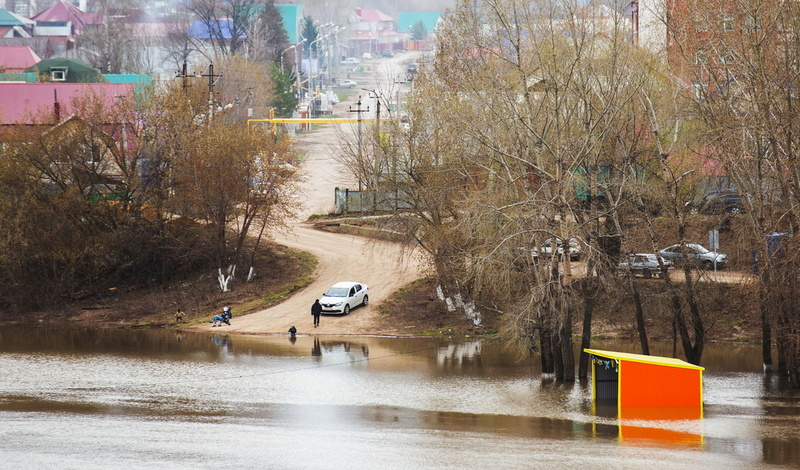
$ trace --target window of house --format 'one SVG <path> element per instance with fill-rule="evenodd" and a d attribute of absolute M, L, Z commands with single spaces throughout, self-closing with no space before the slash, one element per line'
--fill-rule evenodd
<path fill-rule="evenodd" d="M 67 75 L 67 68 L 51 68 L 51 76 L 53 81 L 66 81 Z"/>

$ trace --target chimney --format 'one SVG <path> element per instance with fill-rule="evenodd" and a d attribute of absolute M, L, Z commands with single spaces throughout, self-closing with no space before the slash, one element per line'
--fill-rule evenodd
<path fill-rule="evenodd" d="M 60 104 L 58 101 L 57 94 L 57 90 L 54 89 L 54 113 L 55 123 L 53 124 L 58 124 L 60 121 L 60 116 L 61 112 L 60 108 Z"/>

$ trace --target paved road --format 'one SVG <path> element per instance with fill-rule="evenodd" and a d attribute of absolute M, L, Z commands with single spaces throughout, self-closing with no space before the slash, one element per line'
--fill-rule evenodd
<path fill-rule="evenodd" d="M 316 131 L 298 136 L 298 143 L 307 153 L 303 169 L 305 176 L 300 200 L 304 201 L 299 218 L 293 222 L 291 233 L 272 233 L 275 242 L 312 253 L 318 258 L 319 264 L 312 284 L 277 306 L 265 310 L 234 318 L 231 326 L 213 328 L 209 325 L 201 325 L 197 328 L 245 334 L 285 334 L 291 325 L 296 325 L 299 334 L 348 335 L 353 334 L 379 334 L 400 335 L 404 334 L 378 318 L 378 305 L 387 299 L 392 292 L 421 277 L 421 268 L 415 257 L 405 254 L 401 246 L 392 243 L 370 240 L 359 237 L 318 231 L 304 222 L 310 214 L 330 213 L 334 206 L 334 187 L 357 189 L 356 184 L 334 157 L 337 133 L 347 129 L 337 129 L 335 124 L 329 124 Z M 346 316 L 323 315 L 319 327 L 314 329 L 310 309 L 311 303 L 337 281 L 359 281 L 369 285 L 370 305 L 356 309 Z M 357 93 L 348 101 L 337 104 L 333 112 L 343 117 L 358 98 Z"/>

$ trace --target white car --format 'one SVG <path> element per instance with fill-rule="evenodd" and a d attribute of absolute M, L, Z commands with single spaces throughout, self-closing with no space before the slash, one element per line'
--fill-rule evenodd
<path fill-rule="evenodd" d="M 348 57 L 341 61 L 341 64 L 346 65 L 356 65 L 360 63 L 360 60 L 354 57 Z"/>
<path fill-rule="evenodd" d="M 339 282 L 330 287 L 320 300 L 323 313 L 335 313 L 347 315 L 354 308 L 367 305 L 369 301 L 368 292 L 368 288 L 365 284 L 357 282 Z"/>
<path fill-rule="evenodd" d="M 570 261 L 578 261 L 581 257 L 581 251 L 579 241 L 573 237 L 568 240 L 568 250 Z M 541 252 L 544 256 L 552 256 L 553 248 L 552 239 L 548 239 L 540 246 Z M 556 238 L 556 254 L 560 259 L 564 253 L 564 243 L 560 238 Z"/>
<path fill-rule="evenodd" d="M 353 80 L 341 80 L 337 85 L 341 88 L 351 88 L 351 89 L 357 86 L 357 82 Z"/>
<path fill-rule="evenodd" d="M 714 269 L 716 260 L 716 267 L 720 269 L 726 267 L 728 260 L 727 255 L 713 251 L 707 249 L 701 245 L 692 243 L 686 243 L 682 249 L 681 244 L 675 244 L 663 249 L 658 252 L 662 258 L 671 260 L 676 264 L 687 262 L 694 264 L 704 269 Z"/>

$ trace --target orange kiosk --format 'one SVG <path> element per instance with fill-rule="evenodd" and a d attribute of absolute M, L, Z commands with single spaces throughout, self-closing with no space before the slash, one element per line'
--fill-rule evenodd
<path fill-rule="evenodd" d="M 702 436 L 698 434 L 672 431 L 666 429 L 627 425 L 632 420 L 661 421 L 700 420 L 703 416 L 703 392 L 702 375 L 704 368 L 673 358 L 589 349 L 584 349 L 590 356 L 592 367 L 592 393 L 593 405 L 615 406 L 620 425 L 620 439 L 643 439 L 682 443 L 702 443 Z"/>

